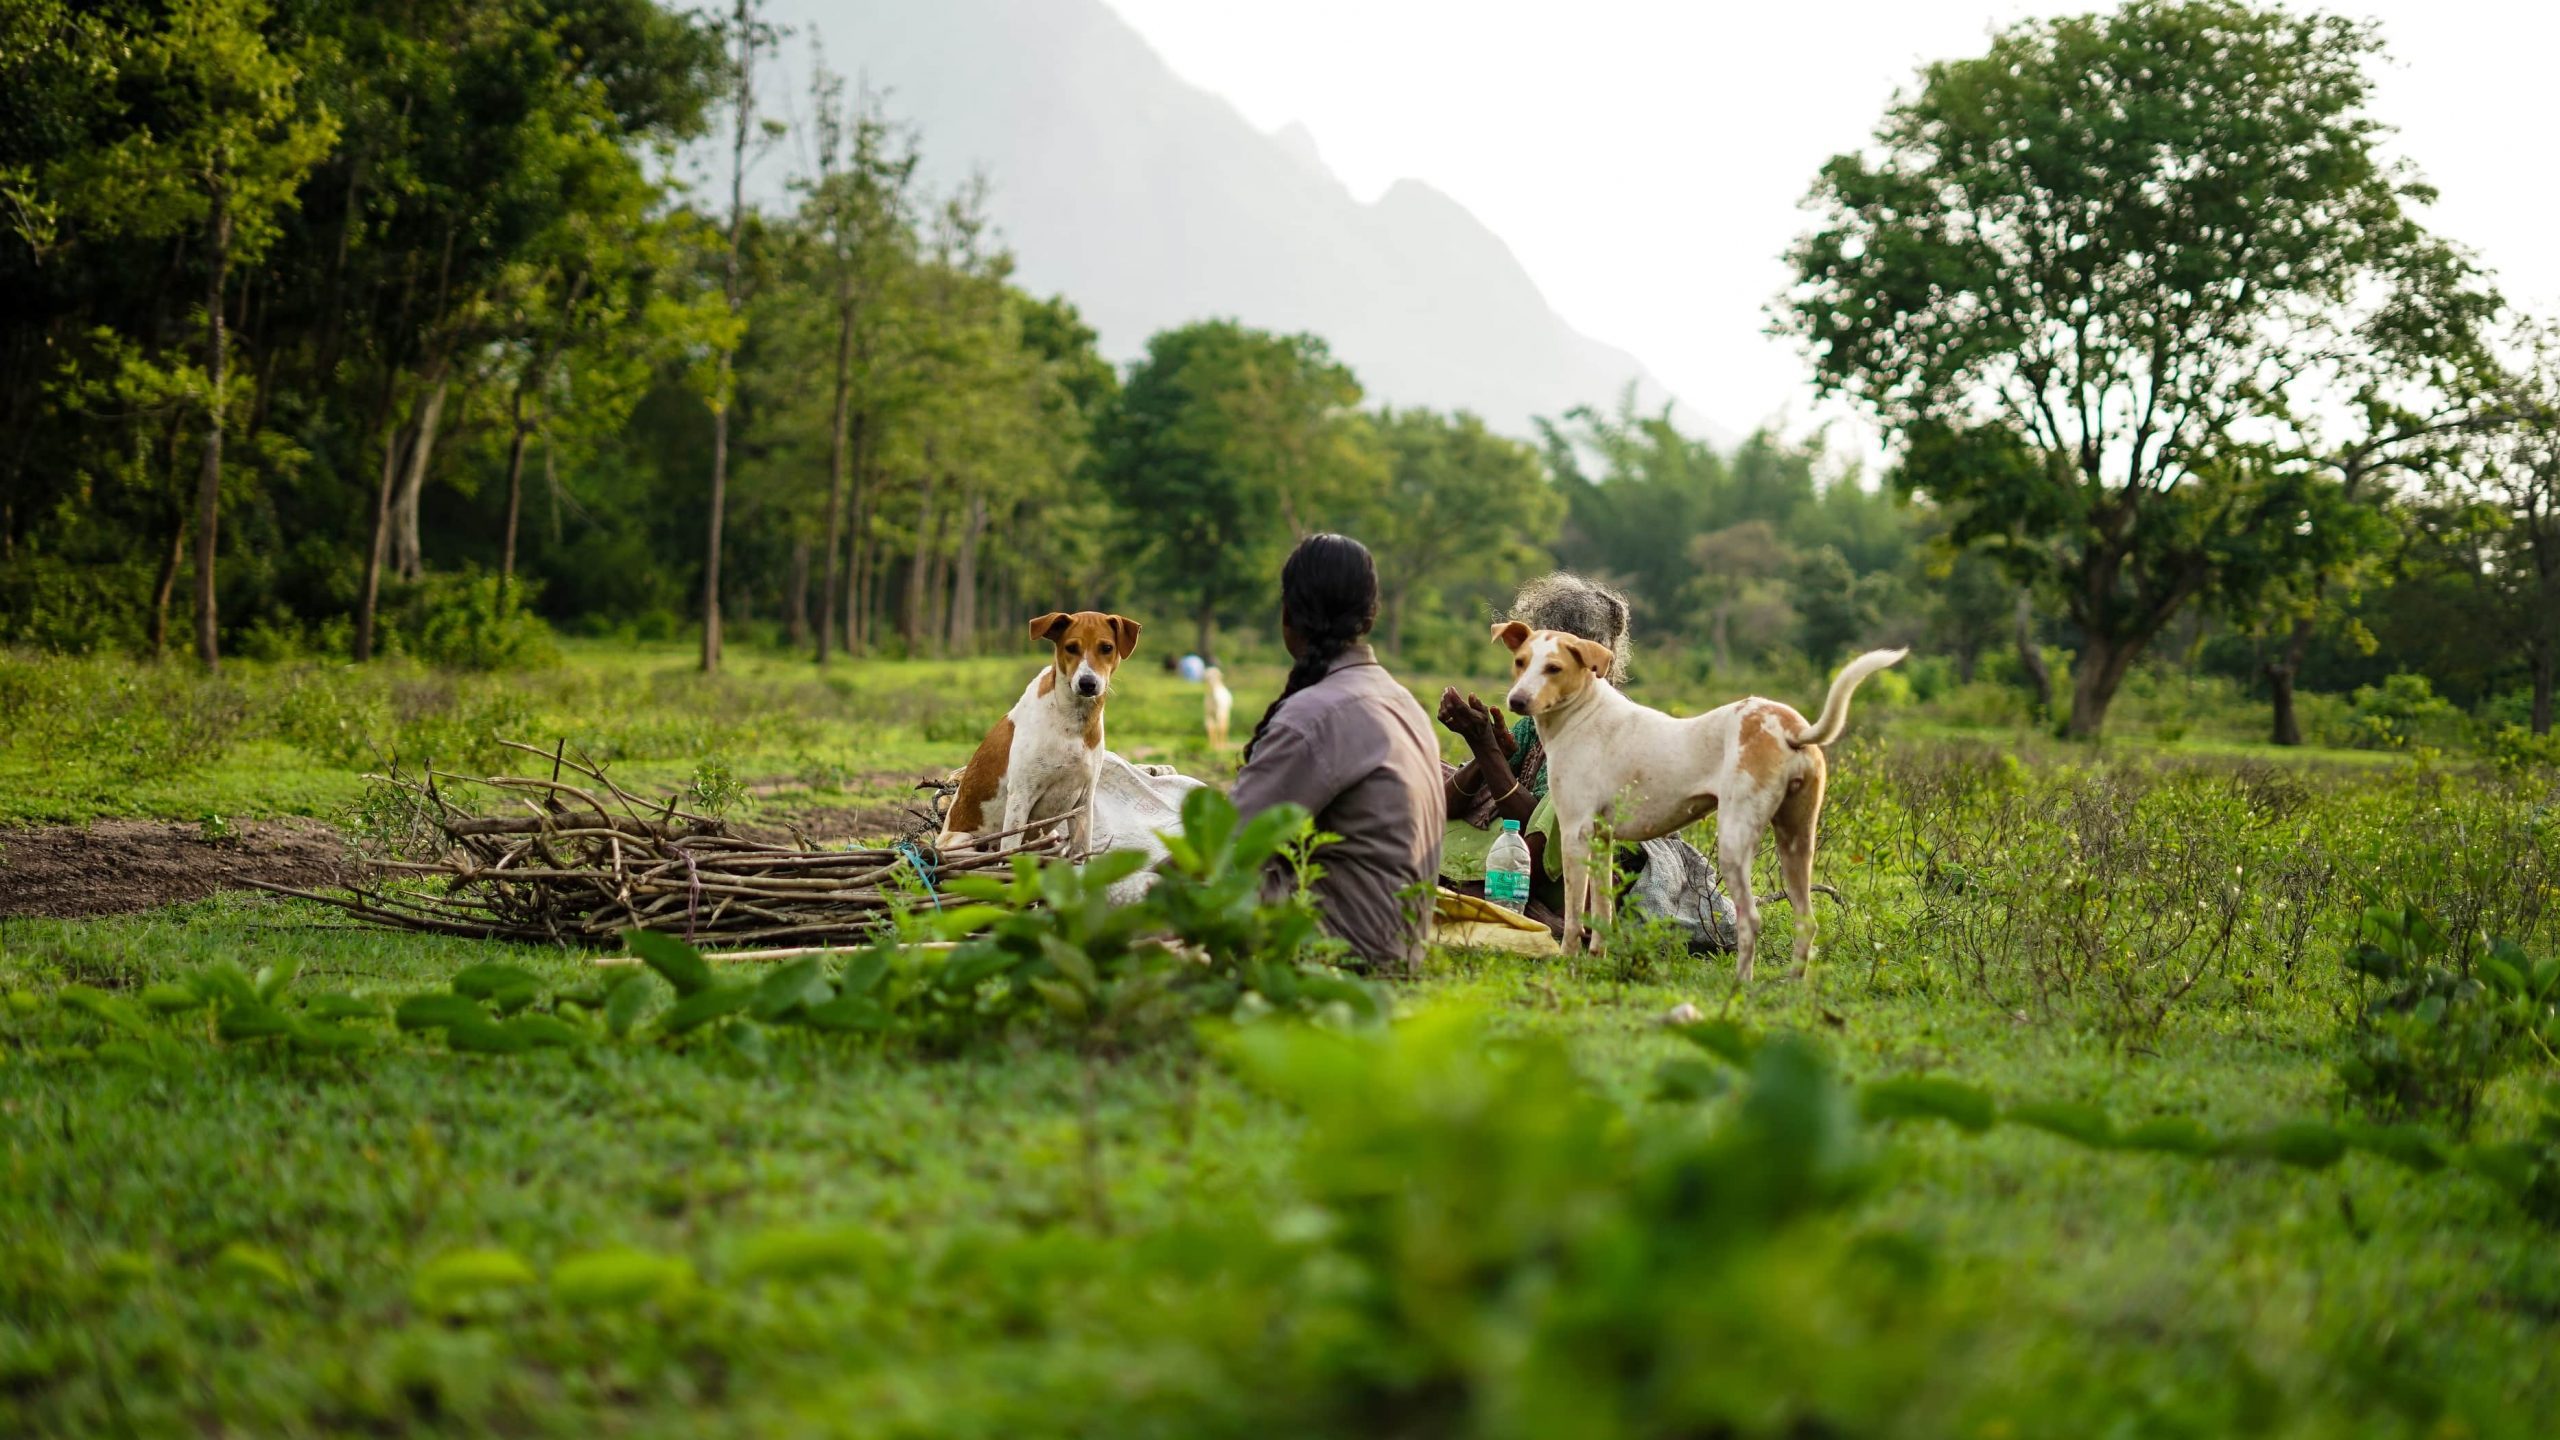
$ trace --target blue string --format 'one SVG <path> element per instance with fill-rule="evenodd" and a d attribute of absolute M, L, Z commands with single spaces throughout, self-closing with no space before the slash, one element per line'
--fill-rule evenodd
<path fill-rule="evenodd" d="M 942 899 L 935 884 L 931 871 L 912 841 L 900 840 L 897 844 L 898 851 L 915 872 L 932 899 L 937 912 L 943 908 Z"/>

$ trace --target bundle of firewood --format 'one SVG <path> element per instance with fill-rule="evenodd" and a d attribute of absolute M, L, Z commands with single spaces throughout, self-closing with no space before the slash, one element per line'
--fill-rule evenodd
<path fill-rule="evenodd" d="M 627 792 L 597 765 L 565 751 L 501 742 L 549 763 L 549 776 L 464 777 L 432 768 L 368 777 L 375 789 L 358 836 L 360 881 L 344 893 L 324 893 L 265 883 L 261 888 L 328 904 L 379 925 L 474 937 L 585 945 L 612 943 L 626 929 L 654 929 L 706 944 L 857 942 L 878 931 L 897 907 L 931 907 L 948 877 L 1009 867 L 1014 854 L 1061 854 L 1065 827 L 1044 821 L 1039 834 L 990 836 L 949 855 L 939 855 L 919 836 L 881 848 L 820 848 L 799 837 L 790 845 L 742 836 L 721 818 L 684 809 L 675 796 L 653 801 Z"/>

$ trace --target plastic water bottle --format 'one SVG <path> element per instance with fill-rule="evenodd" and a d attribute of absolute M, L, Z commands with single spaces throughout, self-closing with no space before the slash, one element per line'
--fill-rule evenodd
<path fill-rule="evenodd" d="M 1484 879 L 1485 895 L 1490 902 L 1516 912 L 1525 910 L 1529 896 L 1531 855 L 1518 821 L 1504 818 L 1500 823 L 1500 831 L 1487 853 Z"/>

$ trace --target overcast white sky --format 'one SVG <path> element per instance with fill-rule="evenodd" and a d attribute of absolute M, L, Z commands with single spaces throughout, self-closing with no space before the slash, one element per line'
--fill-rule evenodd
<path fill-rule="evenodd" d="M 1862 143 L 1891 95 L 1928 59 L 1980 52 L 1991 28 L 2031 14 L 2086 12 L 2100 5 L 1968 0 L 1835 0 L 1820 7 L 1656 0 L 1109 0 L 1185 78 L 1225 97 L 1266 131 L 1296 119 L 1310 129 L 1330 166 L 1365 200 L 1407 175 L 1451 193 L 1506 239 L 1562 315 L 1593 336 L 1633 351 L 1691 406 L 1737 432 L 1769 420 L 1800 430 L 1818 418 L 1803 365 L 1786 342 L 1766 337 L 1764 306 L 1785 280 L 1779 255 L 1806 219 L 1797 206 L 1824 158 Z M 2560 316 L 2560 187 L 2551 164 L 2551 58 L 2560 55 L 2560 4 L 2488 0 L 2369 0 L 2327 8 L 2380 19 L 2391 52 L 2375 111 L 2401 131 L 2395 143 L 2443 192 L 2434 227 L 2477 250 L 2523 307 Z"/>

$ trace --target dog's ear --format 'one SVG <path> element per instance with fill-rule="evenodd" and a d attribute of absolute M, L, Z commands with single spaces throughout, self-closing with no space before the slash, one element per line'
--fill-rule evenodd
<path fill-rule="evenodd" d="M 1114 634 L 1121 658 L 1125 660 L 1136 651 L 1142 627 L 1140 623 L 1118 614 L 1107 615 L 1107 621 Z"/>
<path fill-rule="evenodd" d="M 1492 638 L 1516 653 L 1533 632 L 1525 622 L 1514 620 L 1492 626 Z"/>
<path fill-rule="evenodd" d="M 1596 642 L 1576 637 L 1568 642 L 1568 647 L 1594 674 L 1604 678 L 1610 674 L 1615 658 L 1608 648 Z"/>
<path fill-rule="evenodd" d="M 1029 622 L 1029 632 L 1033 639 L 1055 644 L 1072 624 L 1072 615 L 1054 612 L 1035 618 Z"/>

